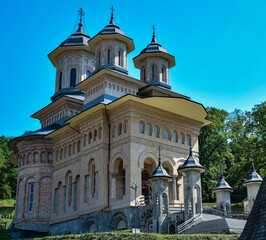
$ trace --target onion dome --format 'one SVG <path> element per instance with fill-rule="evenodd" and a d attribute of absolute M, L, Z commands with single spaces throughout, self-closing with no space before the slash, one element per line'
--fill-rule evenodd
<path fill-rule="evenodd" d="M 244 181 L 243 186 L 246 186 L 247 184 L 256 182 L 260 183 L 262 182 L 262 178 L 260 176 L 255 170 L 254 163 L 252 159 L 252 169 L 247 179 Z"/>
<path fill-rule="evenodd" d="M 159 147 L 159 162 L 157 167 L 154 171 L 149 179 L 154 179 L 152 180 L 158 179 L 162 179 L 171 180 L 172 178 L 166 171 L 161 164 L 160 145 Z"/>
<path fill-rule="evenodd" d="M 79 26 L 76 32 L 71 35 L 64 41 L 54 50 L 49 54 L 48 55 L 48 56 L 54 67 L 56 67 L 56 62 L 55 58 L 64 51 L 69 50 L 76 50 L 83 49 L 89 51 L 88 44 L 89 39 L 90 41 L 90 37 L 84 33 L 84 31 L 82 27 L 83 26 L 82 21 L 82 17 L 84 14 L 82 8 L 77 12 L 79 12 L 80 18 Z"/>
<path fill-rule="evenodd" d="M 215 192 L 221 190 L 227 191 L 229 192 L 233 192 L 234 190 L 225 180 L 222 172 L 221 171 L 221 176 L 219 181 L 218 182 L 216 186 L 212 191 Z"/>
<path fill-rule="evenodd" d="M 141 63 L 145 58 L 150 57 L 161 57 L 167 60 L 168 62 L 168 68 L 171 68 L 175 66 L 175 57 L 169 54 L 168 53 L 161 45 L 157 43 L 155 36 L 155 29 L 153 25 L 153 34 L 151 43 L 144 49 L 140 52 L 140 54 L 133 59 L 134 63 L 134 66 L 139 69 L 141 68 Z"/>
<path fill-rule="evenodd" d="M 200 172 L 200 173 L 205 172 L 205 167 L 204 167 L 195 159 L 194 159 L 191 146 L 190 145 L 190 149 L 189 156 L 182 166 L 181 167 L 180 166 L 178 170 L 182 172 L 183 170 L 183 172 L 191 170 L 196 170 Z"/>
<path fill-rule="evenodd" d="M 94 52 L 97 44 L 102 40 L 107 39 L 116 39 L 126 43 L 127 49 L 127 53 L 128 53 L 132 52 L 135 48 L 134 44 L 132 39 L 126 36 L 124 32 L 114 23 L 113 11 L 114 11 L 113 7 L 110 9 L 112 10 L 111 17 L 109 24 L 103 28 L 100 32 L 89 41 L 89 45 L 90 49 Z"/>

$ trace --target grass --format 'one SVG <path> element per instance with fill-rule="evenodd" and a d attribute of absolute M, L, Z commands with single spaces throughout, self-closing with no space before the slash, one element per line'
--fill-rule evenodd
<path fill-rule="evenodd" d="M 233 234 L 229 235 L 223 234 L 202 234 L 180 235 L 166 235 L 147 233 L 140 233 L 142 234 L 137 234 L 137 239 L 140 240 L 236 240 L 239 238 L 239 234 Z M 34 238 L 37 240 L 51 240 L 70 240 L 74 239 L 81 240 L 133 240 L 135 239 L 135 235 L 129 231 L 114 231 L 116 232 L 96 233 L 90 233 L 78 235 L 67 235 L 50 237 L 38 238 Z"/>
<path fill-rule="evenodd" d="M 244 206 L 242 202 L 238 202 L 240 203 L 233 203 L 231 204 L 231 208 L 232 212 L 244 212 Z M 204 203 L 204 204 L 209 206 L 217 208 L 216 207 L 216 203 Z"/>
<path fill-rule="evenodd" d="M 13 218 L 15 213 L 15 199 L 3 199 L 5 200 L 0 200 L 0 214 L 2 217 L 1 219 L 0 217 L 0 221 L 6 223 L 6 227 L 8 227 L 12 221 Z"/>

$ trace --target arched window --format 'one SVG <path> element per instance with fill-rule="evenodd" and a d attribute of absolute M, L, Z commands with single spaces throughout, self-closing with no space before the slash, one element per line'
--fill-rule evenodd
<path fill-rule="evenodd" d="M 128 124 L 128 120 L 126 119 L 125 121 L 124 119 L 123 128 L 125 134 L 127 132 Z"/>
<path fill-rule="evenodd" d="M 177 142 L 177 136 L 178 136 L 176 131 L 173 131 L 173 141 L 176 142 Z"/>
<path fill-rule="evenodd" d="M 162 81 L 165 83 L 167 83 L 166 78 L 166 71 L 165 67 L 162 67 Z"/>
<path fill-rule="evenodd" d="M 151 130 L 151 126 L 148 122 L 147 127 L 147 135 L 151 136 L 152 134 Z"/>
<path fill-rule="evenodd" d="M 155 68 L 156 67 L 152 66 L 152 81 L 155 81 Z"/>
<path fill-rule="evenodd" d="M 192 135 L 188 134 L 186 136 L 186 144 L 190 146 L 191 144 L 191 136 Z"/>
<path fill-rule="evenodd" d="M 154 136 L 158 138 L 159 138 L 159 128 L 156 124 L 154 127 Z"/>
<path fill-rule="evenodd" d="M 59 78 L 59 90 L 61 90 L 62 86 L 62 73 L 61 71 Z"/>
<path fill-rule="evenodd" d="M 29 212 L 32 212 L 34 199 L 34 183 L 29 183 L 29 209 L 28 207 Z"/>
<path fill-rule="evenodd" d="M 96 130 L 95 128 L 94 132 L 93 136 L 94 134 L 93 141 L 95 141 L 97 140 L 97 128 Z"/>
<path fill-rule="evenodd" d="M 119 123 L 118 126 L 117 130 L 118 134 L 118 136 L 121 135 L 122 131 L 122 123 Z"/>
<path fill-rule="evenodd" d="M 108 59 L 107 64 L 110 64 L 110 49 L 108 49 Z"/>
<path fill-rule="evenodd" d="M 121 56 L 121 51 L 119 49 L 118 56 L 118 62 L 119 66 L 122 66 L 122 62 L 121 59 L 122 61 Z"/>
<path fill-rule="evenodd" d="M 181 145 L 182 144 L 184 144 L 184 134 L 182 133 L 180 133 L 180 137 L 179 137 Z"/>
<path fill-rule="evenodd" d="M 101 65 L 101 52 L 99 50 L 98 55 L 98 67 L 102 66 Z"/>
<path fill-rule="evenodd" d="M 142 134 L 144 134 L 144 124 L 141 120 L 139 123 L 139 132 Z"/>
<path fill-rule="evenodd" d="M 90 71 L 87 70 L 86 73 L 86 78 L 90 77 L 91 75 Z"/>
<path fill-rule="evenodd" d="M 71 71 L 70 78 L 70 87 L 74 87 L 76 84 L 76 69 L 72 69 Z"/>
<path fill-rule="evenodd" d="M 165 139 L 170 140 L 170 139 L 168 131 L 164 129 L 162 132 L 162 138 Z"/>

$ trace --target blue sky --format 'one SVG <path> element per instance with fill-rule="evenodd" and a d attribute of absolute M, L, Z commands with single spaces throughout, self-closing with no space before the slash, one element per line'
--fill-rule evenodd
<path fill-rule="evenodd" d="M 266 1 L 228 0 L 209 0 L 139 1 L 119 1 L 59 0 L 33 1 L 1 2 L 0 18 L 2 35 L 0 39 L 1 53 L 0 63 L 1 87 L 0 102 L 1 106 L 0 135 L 11 136 L 17 136 L 22 134 L 27 130 L 34 130 L 40 127 L 38 120 L 29 118 L 32 114 L 50 103 L 50 97 L 54 94 L 55 74 L 55 69 L 49 61 L 47 55 L 77 29 L 77 11 L 81 6 L 85 12 L 85 26 L 88 35 L 92 37 L 96 34 L 109 22 L 111 4 L 115 9 L 114 15 L 115 22 L 129 37 L 133 38 L 136 48 L 128 57 L 128 69 L 131 76 L 139 78 L 139 70 L 134 68 L 132 60 L 151 41 L 152 31 L 151 26 L 155 24 L 157 41 L 171 54 L 175 56 L 176 66 L 169 70 L 170 82 L 173 90 L 188 96 L 193 100 L 202 103 L 206 106 L 212 106 L 230 111 L 238 108 L 244 111 L 249 110 L 256 104 L 266 100 Z"/>

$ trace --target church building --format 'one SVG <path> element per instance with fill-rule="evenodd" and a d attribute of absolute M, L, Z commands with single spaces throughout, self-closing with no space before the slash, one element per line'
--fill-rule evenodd
<path fill-rule="evenodd" d="M 127 66 L 128 56 L 135 48 L 133 39 L 129 37 L 114 23 L 113 7 L 110 22 L 92 38 L 84 32 L 82 23 L 84 13 L 82 8 L 79 12 L 80 18 L 78 29 L 48 55 L 52 65 L 56 68 L 55 91 L 50 103 L 30 117 L 40 120 L 41 128 L 13 139 L 9 144 L 14 153 L 11 157 L 11 161 L 18 166 L 18 176 L 14 228 L 49 233 L 53 235 L 60 234 L 109 231 L 121 229 L 131 229 L 135 227 L 135 192 L 129 187 L 134 183 L 138 186 L 136 202 L 137 206 L 137 228 L 144 232 L 177 233 L 177 225 L 201 212 L 201 191 L 200 174 L 205 170 L 198 161 L 198 137 L 201 127 L 212 123 L 206 119 L 207 113 L 203 105 L 171 90 L 170 82 L 177 81 L 169 78 L 169 69 L 175 66 L 175 57 L 169 54 L 156 40 L 154 29 L 151 42 L 143 43 L 143 47 L 148 44 L 133 60 L 134 66 L 140 70 L 140 79 L 129 76 Z M 161 227 L 162 222 L 158 217 L 165 220 Z"/>

